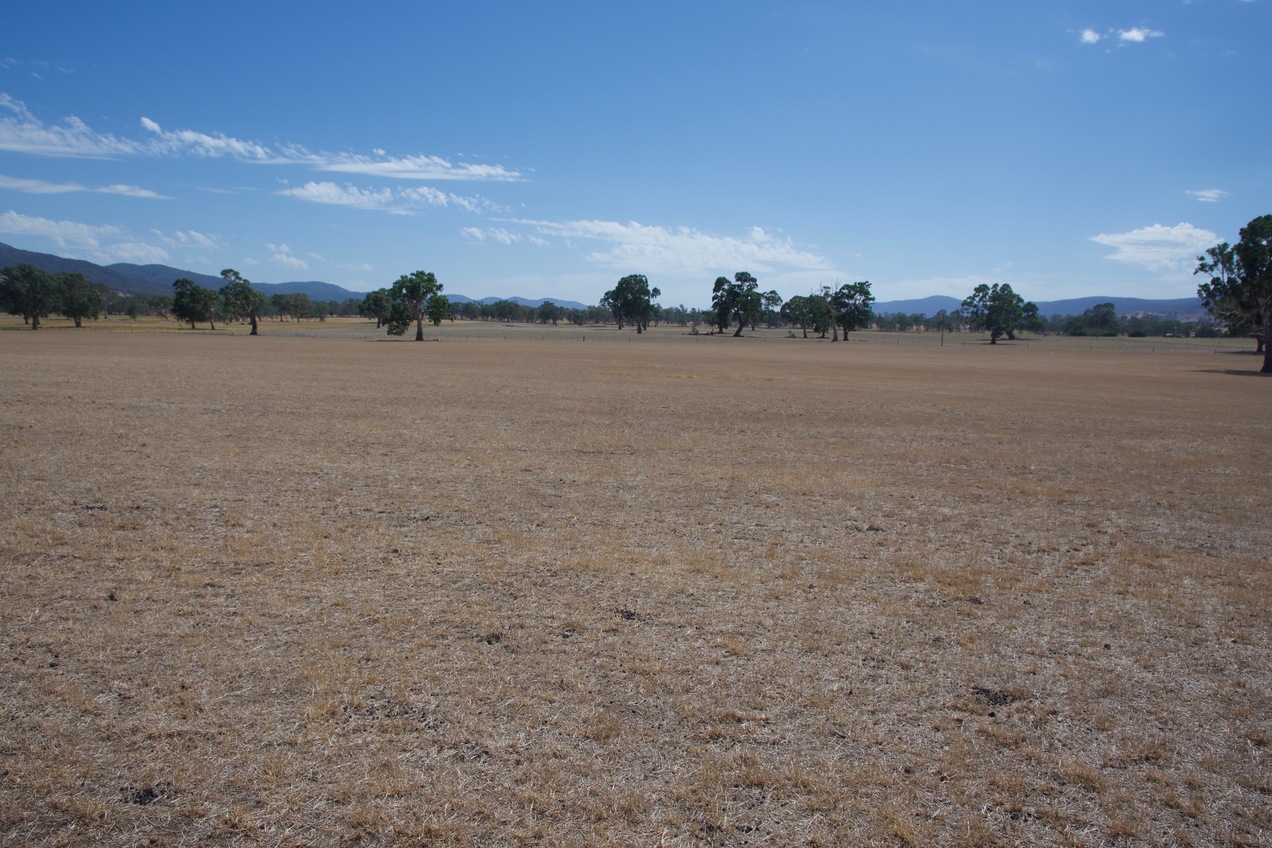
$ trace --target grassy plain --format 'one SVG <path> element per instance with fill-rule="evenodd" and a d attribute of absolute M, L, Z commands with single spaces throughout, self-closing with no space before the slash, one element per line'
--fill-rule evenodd
<path fill-rule="evenodd" d="M 1272 657 L 1268 613 L 1272 595 L 1272 385 L 1253 358 L 1193 347 L 918 345 L 688 337 L 668 329 L 637 338 L 611 331 L 464 336 L 458 324 L 439 342 L 387 341 L 357 325 L 259 337 L 125 331 L 0 331 L 0 651 L 0 845 L 1265 845 L 1272 841 Z"/>

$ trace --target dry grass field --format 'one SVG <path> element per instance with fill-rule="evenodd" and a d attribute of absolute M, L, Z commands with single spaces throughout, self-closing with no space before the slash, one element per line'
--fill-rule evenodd
<path fill-rule="evenodd" d="M 1062 344 L 903 346 L 594 332 L 430 342 L 283 335 L 267 324 L 264 337 L 60 329 L 0 332 L 0 846 L 252 845 L 663 846 L 804 845 L 1266 845 L 1272 842 L 1272 570 L 1272 386 L 1254 358 L 1199 350 L 1090 349 Z"/>

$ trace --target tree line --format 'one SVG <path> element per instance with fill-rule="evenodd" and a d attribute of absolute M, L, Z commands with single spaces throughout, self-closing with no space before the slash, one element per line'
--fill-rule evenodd
<path fill-rule="evenodd" d="M 1063 333 L 1069 335 L 1210 335 L 1253 336 L 1264 359 L 1262 371 L 1272 373 L 1272 215 L 1262 215 L 1242 228 L 1237 244 L 1220 243 L 1199 256 L 1195 273 L 1209 278 L 1196 289 L 1215 325 L 1182 322 L 1157 316 L 1117 316 L 1113 303 L 1098 304 L 1080 315 L 1042 319 L 1035 304 L 1024 300 L 1009 284 L 979 284 L 954 312 L 939 311 L 935 316 L 873 313 L 874 298 L 868 280 L 831 286 L 785 300 L 774 290 L 761 291 L 758 279 L 747 270 L 714 280 L 710 308 L 664 307 L 656 302 L 662 293 L 642 274 L 627 274 L 591 308 L 563 308 L 549 301 L 532 308 L 512 301 L 451 303 L 433 272 L 418 271 L 401 276 L 393 285 L 341 302 L 314 303 L 305 294 L 276 294 L 268 298 L 232 268 L 220 272 L 225 285 L 213 291 L 184 278 L 173 282 L 173 296 L 121 296 L 77 273 L 49 274 L 27 263 L 0 269 L 0 308 L 21 318 L 35 330 L 49 315 L 62 314 L 81 328 L 83 319 L 107 314 L 112 304 L 134 318 L 143 312 L 195 325 L 223 320 L 246 320 L 255 336 L 262 318 L 323 319 L 329 314 L 364 316 L 392 335 L 403 335 L 414 324 L 416 340 L 422 340 L 425 319 L 435 326 L 448 319 L 616 325 L 620 330 L 630 325 L 639 334 L 663 322 L 692 327 L 707 326 L 711 334 L 741 336 L 746 329 L 787 327 L 836 341 L 859 329 L 946 331 L 963 330 L 988 333 L 991 345 L 1024 331 Z"/>

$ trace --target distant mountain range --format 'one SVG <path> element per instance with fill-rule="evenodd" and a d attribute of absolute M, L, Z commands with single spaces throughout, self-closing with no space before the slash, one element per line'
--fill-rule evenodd
<path fill-rule="evenodd" d="M 0 268 L 25 262 L 50 273 L 74 272 L 124 294 L 167 295 L 172 293 L 172 281 L 185 278 L 207 288 L 219 289 L 224 283 L 222 278 L 161 265 L 142 265 L 123 263 L 102 266 L 90 262 L 23 250 L 0 243 Z M 1156 314 L 1190 320 L 1206 314 L 1199 298 L 1163 299 L 1158 300 L 1107 296 L 1070 299 L 1037 303 L 1041 315 L 1045 317 L 1081 314 L 1097 304 L 1112 302 L 1118 315 Z M 348 290 L 333 284 L 316 281 L 265 283 L 252 282 L 253 286 L 266 294 L 304 294 L 316 301 L 341 301 L 351 298 L 361 299 L 365 293 Z M 947 296 L 932 296 L 920 299 L 875 302 L 873 309 L 878 314 L 898 313 L 933 315 L 943 309 L 951 313 L 960 307 L 961 300 Z M 454 304 L 472 301 L 489 304 L 502 300 L 509 300 L 528 307 L 537 307 L 550 300 L 563 308 L 585 309 L 589 304 L 551 298 L 496 297 L 492 296 L 476 299 L 448 292 L 448 296 Z"/>
<path fill-rule="evenodd" d="M 1153 314 L 1175 317 L 1181 320 L 1193 320 L 1205 315 L 1205 310 L 1199 298 L 1161 299 L 1149 299 L 1109 296 L 1098 296 L 1052 301 L 1035 301 L 1041 317 L 1080 315 L 1097 304 L 1113 303 L 1117 315 Z M 962 300 L 947 296 L 933 296 L 921 299 L 875 302 L 872 307 L 876 314 L 904 313 L 931 316 L 943 309 L 947 312 L 952 312 L 960 308 Z"/>

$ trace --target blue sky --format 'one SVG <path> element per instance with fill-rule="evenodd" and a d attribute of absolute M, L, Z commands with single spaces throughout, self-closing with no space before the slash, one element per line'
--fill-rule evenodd
<path fill-rule="evenodd" d="M 869 279 L 878 300 L 968 293 L 979 282 L 1006 282 L 1032 301 L 1091 295 L 1185 297 L 1195 293 L 1195 255 L 1272 208 L 1272 118 L 1266 94 L 1272 75 L 1272 0 L 1144 0 L 1140 2 L 616 2 L 306 3 L 43 2 L 10 7 L 0 37 L 0 242 L 100 262 L 161 263 L 212 275 L 229 266 L 255 281 L 323 280 L 364 292 L 417 269 L 435 272 L 448 291 L 473 296 L 545 296 L 594 303 L 626 273 L 645 273 L 670 305 L 707 305 L 715 277 L 746 269 L 786 298 L 825 284 Z"/>

